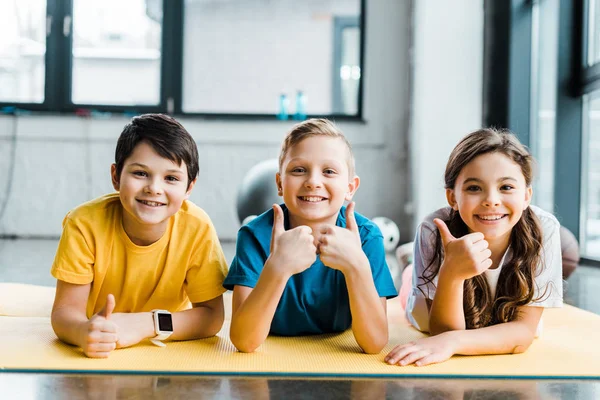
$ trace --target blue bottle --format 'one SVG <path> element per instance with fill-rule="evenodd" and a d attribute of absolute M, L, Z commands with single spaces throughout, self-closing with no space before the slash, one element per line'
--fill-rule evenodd
<path fill-rule="evenodd" d="M 305 120 L 307 116 L 306 111 L 306 97 L 302 90 L 298 90 L 296 96 L 296 111 L 294 115 L 294 119 L 297 120 Z"/>
<path fill-rule="evenodd" d="M 288 113 L 289 105 L 289 100 L 286 94 L 282 93 L 279 97 L 279 110 L 277 116 L 278 120 L 287 120 L 289 117 L 289 111 Z"/>

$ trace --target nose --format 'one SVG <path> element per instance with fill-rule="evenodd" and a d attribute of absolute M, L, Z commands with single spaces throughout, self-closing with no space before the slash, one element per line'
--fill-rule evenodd
<path fill-rule="evenodd" d="M 310 189 L 321 188 L 322 186 L 321 176 L 319 172 L 315 171 L 308 176 L 305 182 L 305 187 Z"/>
<path fill-rule="evenodd" d="M 495 190 L 490 190 L 492 191 L 488 191 L 484 200 L 484 205 L 487 207 L 492 207 L 499 206 L 500 204 L 500 197 L 499 193 Z"/>
<path fill-rule="evenodd" d="M 162 194 L 162 185 L 160 184 L 160 180 L 156 179 L 151 179 L 148 183 L 148 184 L 145 188 L 146 193 L 154 195 L 158 195 Z"/>

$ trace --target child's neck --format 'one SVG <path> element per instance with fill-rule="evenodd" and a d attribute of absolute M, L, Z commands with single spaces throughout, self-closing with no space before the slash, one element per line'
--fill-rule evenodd
<path fill-rule="evenodd" d="M 124 216 L 122 221 L 124 230 L 128 237 L 135 245 L 142 246 L 148 246 L 158 241 L 162 237 L 166 230 L 168 222 L 168 220 L 160 224 L 145 226 L 141 226 L 134 221 L 132 221 Z"/>
<path fill-rule="evenodd" d="M 314 233 L 324 225 L 336 225 L 338 215 L 336 214 L 332 216 L 327 219 L 321 220 L 309 220 L 303 219 L 291 214 L 287 214 L 289 215 L 289 229 L 295 228 L 299 226 L 307 226 L 311 228 Z"/>

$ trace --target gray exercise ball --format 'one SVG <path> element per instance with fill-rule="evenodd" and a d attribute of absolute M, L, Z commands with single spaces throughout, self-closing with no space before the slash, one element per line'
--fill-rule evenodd
<path fill-rule="evenodd" d="M 282 198 L 278 196 L 275 177 L 279 170 L 278 159 L 270 159 L 261 162 L 252 167 L 244 177 L 237 193 L 237 212 L 239 221 L 242 225 L 248 222 L 252 216 L 258 216 L 270 208 L 276 203 L 278 204 L 282 202 Z"/>

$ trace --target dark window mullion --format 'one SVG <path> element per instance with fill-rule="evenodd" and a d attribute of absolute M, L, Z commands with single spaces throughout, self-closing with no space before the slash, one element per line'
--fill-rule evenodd
<path fill-rule="evenodd" d="M 484 4 L 485 10 L 484 93 L 484 125 L 511 129 L 525 145 L 530 145 L 531 75 L 532 30 L 532 2 L 528 0 L 510 0 L 504 1 L 486 0 Z"/>
<path fill-rule="evenodd" d="M 161 63 L 160 102 L 159 109 L 163 112 L 167 112 L 173 114 L 181 113 L 182 93 L 182 77 L 183 19 L 183 0 L 163 0 L 162 42 L 161 45 Z"/>
<path fill-rule="evenodd" d="M 45 64 L 44 100 L 43 109 L 53 111 L 57 109 L 60 102 L 58 98 L 60 79 L 61 60 L 60 59 L 60 37 L 62 34 L 62 8 L 59 0 L 47 0 L 47 23 L 50 22 L 50 27 L 47 26 Z"/>
<path fill-rule="evenodd" d="M 583 20 L 584 16 L 583 0 L 560 0 L 558 53 L 559 57 L 557 79 L 557 95 L 555 165 L 555 206 L 556 214 L 560 222 L 580 239 L 581 194 L 582 184 L 581 178 L 582 168 L 582 135 L 583 123 L 582 119 L 583 101 L 580 95 L 581 89 L 581 74 L 583 62 Z"/>

